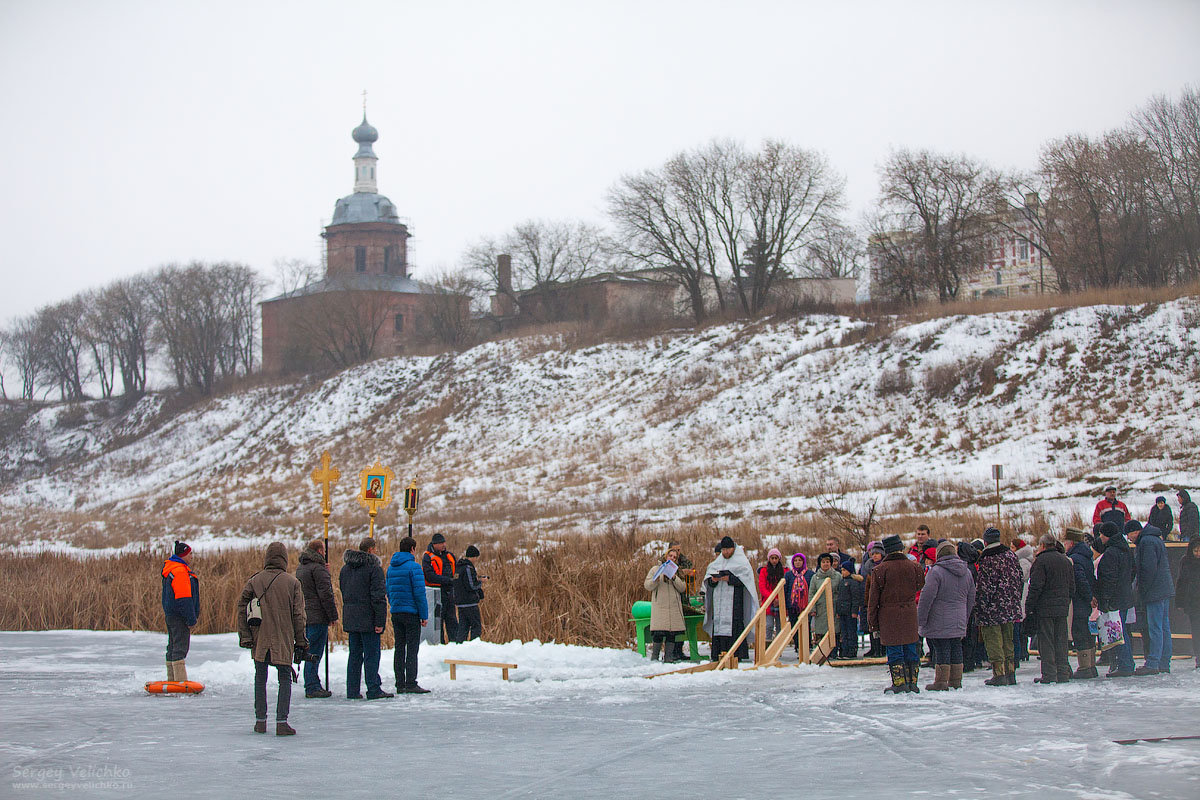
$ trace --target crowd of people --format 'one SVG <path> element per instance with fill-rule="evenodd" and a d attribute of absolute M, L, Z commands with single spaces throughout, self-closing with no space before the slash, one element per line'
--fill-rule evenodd
<path fill-rule="evenodd" d="M 1095 509 L 1093 530 L 1067 528 L 1062 541 L 1050 532 L 1033 544 L 1019 537 L 1006 544 L 999 530 L 990 526 L 979 540 L 957 542 L 935 538 L 927 525 L 918 526 L 910 547 L 897 534 L 869 544 L 861 564 L 843 550 L 836 536 L 829 538 L 813 569 L 803 552 L 786 558 L 777 548 L 768 549 L 766 562 L 754 570 L 744 549 L 727 536 L 718 543 L 703 578 L 704 628 L 712 640 L 710 657 L 715 661 L 728 652 L 781 581 L 789 629 L 809 609 L 811 641 L 791 644 L 810 647 L 828 633 L 827 597 L 832 597 L 836 642 L 833 659 L 857 659 L 861 633 L 869 635 L 868 656 L 886 656 L 891 680 L 887 693 L 918 692 L 918 676 L 925 654 L 935 673 L 926 690 L 939 691 L 961 688 L 963 674 L 990 662 L 989 686 L 1015 685 L 1018 665 L 1028 658 L 1031 638 L 1037 641 L 1041 670 L 1034 683 L 1058 683 L 1099 677 L 1098 665 L 1109 666 L 1106 677 L 1147 676 L 1171 671 L 1172 644 L 1169 613 L 1172 602 L 1190 617 L 1195 664 L 1200 668 L 1197 632 L 1200 628 L 1200 536 L 1197 507 L 1185 490 L 1179 490 L 1179 532 L 1174 533 L 1174 517 L 1164 497 L 1158 497 L 1142 525 L 1109 487 Z M 651 656 L 673 661 L 683 657 L 680 651 L 664 650 L 663 643 L 678 643 L 684 631 L 685 581 L 664 575 L 657 565 L 646 575 L 645 588 L 653 594 L 650 632 L 655 644 Z M 1120 621 L 1121 639 L 1101 649 L 1097 637 L 1101 616 Z M 1130 629 L 1135 608 L 1141 616 L 1145 663 L 1134 664 Z M 1189 542 L 1186 554 L 1174 576 L 1168 563 L 1164 538 Z M 775 602 L 764 610 L 768 643 L 785 628 Z M 747 659 L 753 631 L 741 640 L 734 658 Z M 671 543 L 662 561 L 677 561 L 682 557 L 678 543 Z M 1073 671 L 1067 657 L 1073 647 L 1079 664 Z M 828 582 L 832 590 L 807 607 Z"/>
<path fill-rule="evenodd" d="M 346 699 L 386 699 L 396 695 L 383 689 L 380 672 L 381 640 L 390 616 L 395 642 L 393 666 L 396 693 L 428 694 L 417 682 L 417 660 L 421 640 L 441 643 L 466 641 L 482 636 L 482 620 L 479 608 L 487 576 L 479 576 L 474 561 L 481 553 L 475 545 L 468 546 L 461 560 L 453 557 L 442 534 L 434 535 L 418 563 L 414 538 L 402 538 L 384 570 L 374 538 L 363 539 L 357 548 L 345 550 L 338 581 L 342 602 L 340 619 L 349 641 L 346 687 Z M 288 550 L 282 542 L 267 546 L 262 569 L 249 578 L 237 602 L 238 645 L 250 650 L 254 669 L 254 732 L 267 732 L 267 684 L 271 666 L 276 668 L 278 687 L 275 712 L 276 735 L 294 735 L 297 731 L 288 723 L 293 682 L 301 677 L 292 665 L 302 665 L 305 698 L 330 698 L 333 691 L 321 685 L 318 667 L 325 654 L 329 626 L 340 618 L 323 539 L 317 539 L 303 548 L 295 575 L 288 573 Z M 192 547 L 178 540 L 162 571 L 162 601 L 168 633 L 166 660 L 168 681 L 187 681 L 186 663 L 191 631 L 200 615 L 199 582 L 191 567 Z"/>

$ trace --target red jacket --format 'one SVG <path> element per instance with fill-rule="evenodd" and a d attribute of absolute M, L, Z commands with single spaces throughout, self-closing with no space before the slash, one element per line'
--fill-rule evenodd
<path fill-rule="evenodd" d="M 758 588 L 760 604 L 764 604 L 771 593 L 775 588 L 775 584 L 769 584 L 767 576 L 767 566 L 765 565 L 759 568 L 757 577 L 758 581 Z M 778 603 L 776 600 L 771 606 L 767 613 L 775 616 L 778 612 Z"/>
<path fill-rule="evenodd" d="M 1099 501 L 1095 508 L 1093 516 L 1093 525 L 1099 524 L 1101 521 L 1102 514 L 1114 508 L 1124 513 L 1126 522 L 1130 520 L 1131 516 L 1125 504 L 1119 500 L 1114 503 L 1112 503 L 1105 498 Z"/>

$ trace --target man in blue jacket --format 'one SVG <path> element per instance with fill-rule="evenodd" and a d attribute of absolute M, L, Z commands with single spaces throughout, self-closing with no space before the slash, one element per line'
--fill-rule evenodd
<path fill-rule="evenodd" d="M 185 660 L 189 650 L 191 629 L 198 622 L 199 604 L 198 580 L 190 567 L 192 548 L 184 542 L 175 541 L 172 556 L 167 559 L 161 572 L 162 582 L 162 606 L 164 611 L 168 636 L 166 655 L 167 681 L 187 681 Z"/>
<path fill-rule="evenodd" d="M 1175 593 L 1162 532 L 1156 527 L 1149 525 L 1141 528 L 1135 520 L 1128 523 L 1129 535 L 1136 545 L 1135 562 L 1137 591 L 1146 609 L 1147 632 L 1144 663 L 1133 672 L 1136 676 L 1153 675 L 1161 672 L 1169 673 L 1172 654 L 1171 630 L 1169 616 L 1170 602 Z"/>
<path fill-rule="evenodd" d="M 420 629 L 428 624 L 428 605 L 426 596 L 425 575 L 421 565 L 416 562 L 413 553 L 417 542 L 411 537 L 406 537 L 400 541 L 397 552 L 392 555 L 386 578 L 386 590 L 390 608 L 395 642 L 394 659 L 394 670 L 397 693 L 429 693 L 417 684 L 417 663 L 420 640 Z"/>
<path fill-rule="evenodd" d="M 1096 640 L 1089 627 L 1089 619 L 1094 591 L 1095 578 L 1092 548 L 1087 539 L 1087 531 L 1068 527 L 1064 538 L 1071 544 L 1067 554 L 1072 561 L 1074 572 L 1074 591 L 1072 597 L 1071 639 L 1077 654 L 1079 666 L 1071 677 L 1075 679 L 1091 679 L 1100 676 L 1096 667 Z"/>

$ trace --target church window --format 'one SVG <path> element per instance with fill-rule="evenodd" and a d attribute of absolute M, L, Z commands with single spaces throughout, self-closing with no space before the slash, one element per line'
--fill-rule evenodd
<path fill-rule="evenodd" d="M 394 321 L 394 332 L 399 334 L 404 332 L 404 314 L 396 314 Z"/>
<path fill-rule="evenodd" d="M 370 176 L 372 180 L 375 178 L 375 168 L 371 166 L 370 171 Z"/>
<path fill-rule="evenodd" d="M 366 272 L 366 246 L 355 246 L 355 270 L 358 272 Z"/>

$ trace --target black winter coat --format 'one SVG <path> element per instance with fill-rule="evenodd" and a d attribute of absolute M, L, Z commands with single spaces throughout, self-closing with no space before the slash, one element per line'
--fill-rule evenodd
<path fill-rule="evenodd" d="M 1075 586 L 1075 566 L 1072 560 L 1057 549 L 1037 553 L 1030 572 L 1029 587 L 1025 605 L 1025 619 L 1064 617 L 1068 615 Z"/>
<path fill-rule="evenodd" d="M 1100 611 L 1118 611 L 1134 607 L 1133 579 L 1134 573 L 1134 559 L 1128 543 L 1122 534 L 1111 538 L 1103 547 L 1103 554 L 1097 567 L 1097 580 L 1095 586 L 1095 594 Z"/>
<path fill-rule="evenodd" d="M 1181 561 L 1176 582 L 1175 605 L 1200 622 L 1200 559 L 1191 557 L 1190 548 Z"/>
<path fill-rule="evenodd" d="M 1074 567 L 1074 590 L 1073 599 L 1076 603 L 1075 613 L 1090 613 L 1090 603 L 1094 595 L 1095 579 L 1095 570 L 1093 562 L 1093 550 L 1087 542 L 1076 542 L 1068 553 Z"/>
<path fill-rule="evenodd" d="M 306 620 L 308 625 L 329 624 L 339 619 L 332 585 L 331 574 L 323 556 L 311 549 L 307 548 L 300 553 L 298 568 L 295 574 L 300 583 L 305 601 Z"/>
<path fill-rule="evenodd" d="M 1162 509 L 1158 509 L 1157 503 L 1152 507 L 1147 520 L 1147 525 L 1155 527 L 1161 531 L 1164 539 L 1168 538 L 1174 527 L 1174 517 L 1170 507 L 1166 504 Z"/>
<path fill-rule="evenodd" d="M 387 605 L 384 572 L 378 557 L 356 549 L 346 551 L 344 557 L 345 562 L 339 574 L 339 581 L 343 604 L 343 629 L 348 632 L 371 633 L 387 624 Z"/>
<path fill-rule="evenodd" d="M 843 578 L 837 590 L 834 602 L 834 615 L 857 615 L 864 604 L 865 590 L 865 581 L 859 581 L 852 576 L 848 578 Z"/>
<path fill-rule="evenodd" d="M 457 562 L 456 573 L 454 577 L 453 597 L 457 607 L 472 606 L 477 605 L 483 599 L 484 595 L 481 582 L 478 577 L 473 561 L 463 558 Z"/>
<path fill-rule="evenodd" d="M 1185 490 L 1179 490 L 1182 501 L 1178 519 L 1181 538 L 1186 541 L 1200 536 L 1200 510 L 1190 498 L 1190 494 Z"/>

